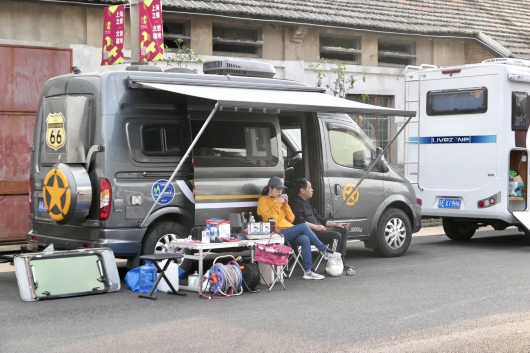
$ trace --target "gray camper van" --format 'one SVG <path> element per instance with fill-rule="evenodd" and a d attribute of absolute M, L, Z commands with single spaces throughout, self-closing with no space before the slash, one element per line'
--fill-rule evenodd
<path fill-rule="evenodd" d="M 401 256 L 408 249 L 412 234 L 421 229 L 421 214 L 413 189 L 406 179 L 381 159 L 357 190 L 355 185 L 380 153 L 347 114 L 371 114 L 413 116 L 415 112 L 376 107 L 333 97 L 321 89 L 296 82 L 274 79 L 274 67 L 264 63 L 250 63 L 221 59 L 203 64 L 205 75 L 188 72 L 164 72 L 155 66 L 130 66 L 126 70 L 64 75 L 50 79 L 44 86 L 39 104 L 32 151 L 31 178 L 31 228 L 27 241 L 43 246 L 51 244 L 60 249 L 110 247 L 117 257 L 136 259 L 138 255 L 167 251 L 171 239 L 188 236 L 193 225 L 204 225 L 208 218 L 228 218 L 228 213 L 255 212 L 260 192 L 272 175 L 283 177 L 288 185 L 301 176 L 311 180 L 315 192 L 311 202 L 325 217 L 350 223 L 349 238 L 361 240 L 381 256 Z"/>

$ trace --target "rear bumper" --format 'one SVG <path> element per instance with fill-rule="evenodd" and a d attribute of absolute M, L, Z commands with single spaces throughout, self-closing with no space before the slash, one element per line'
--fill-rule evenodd
<path fill-rule="evenodd" d="M 99 239 L 94 241 L 90 240 L 74 239 L 40 234 L 32 230 L 27 234 L 27 239 L 30 244 L 36 244 L 42 246 L 53 244 L 56 249 L 72 250 L 89 246 L 93 248 L 106 247 L 111 249 L 117 257 L 123 257 L 127 258 L 136 256 L 141 250 L 141 243 L 146 230 L 144 229 L 103 229 L 99 230 Z"/>

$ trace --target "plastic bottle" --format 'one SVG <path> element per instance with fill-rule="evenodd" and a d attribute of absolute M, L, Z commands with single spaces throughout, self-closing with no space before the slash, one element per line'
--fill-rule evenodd
<path fill-rule="evenodd" d="M 169 266 L 165 273 L 166 276 L 177 292 L 179 289 L 179 266 L 173 262 L 169 265 Z M 169 286 L 166 282 L 164 278 L 162 278 L 157 287 L 158 290 L 162 292 L 167 292 L 171 291 L 170 287 Z M 162 261 L 160 264 L 160 268 L 164 268 L 166 261 Z"/>
<path fill-rule="evenodd" d="M 157 275 L 157 271 L 155 265 L 150 262 L 146 260 L 146 265 L 140 266 L 139 271 L 139 292 L 143 294 L 149 294 L 153 286 L 156 281 Z M 155 292 L 157 291 L 155 288 Z"/>

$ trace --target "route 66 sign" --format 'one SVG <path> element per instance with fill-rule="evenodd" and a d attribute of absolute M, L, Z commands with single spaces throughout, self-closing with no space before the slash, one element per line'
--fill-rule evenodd
<path fill-rule="evenodd" d="M 46 143 L 48 146 L 56 151 L 65 145 L 66 138 L 65 127 L 65 119 L 62 113 L 50 113 L 46 120 Z"/>

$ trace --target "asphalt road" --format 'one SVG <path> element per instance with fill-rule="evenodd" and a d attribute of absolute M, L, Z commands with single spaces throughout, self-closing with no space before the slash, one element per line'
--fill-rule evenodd
<path fill-rule="evenodd" d="M 119 293 L 41 302 L 24 303 L 20 298 L 14 273 L 0 273 L 0 352 L 177 352 L 181 351 L 250 352 L 322 352 L 530 352 L 530 240 L 510 229 L 504 232 L 481 232 L 468 243 L 453 242 L 442 236 L 415 237 L 407 254 L 402 258 L 380 259 L 357 243 L 349 244 L 347 262 L 355 266 L 358 275 L 351 277 L 326 278 L 322 281 L 303 281 L 300 272 L 286 282 L 287 292 L 277 286 L 272 293 L 244 294 L 240 297 L 220 300 L 203 300 L 192 294 L 184 298 L 160 294 L 157 301 L 140 299 L 124 285 Z"/>

